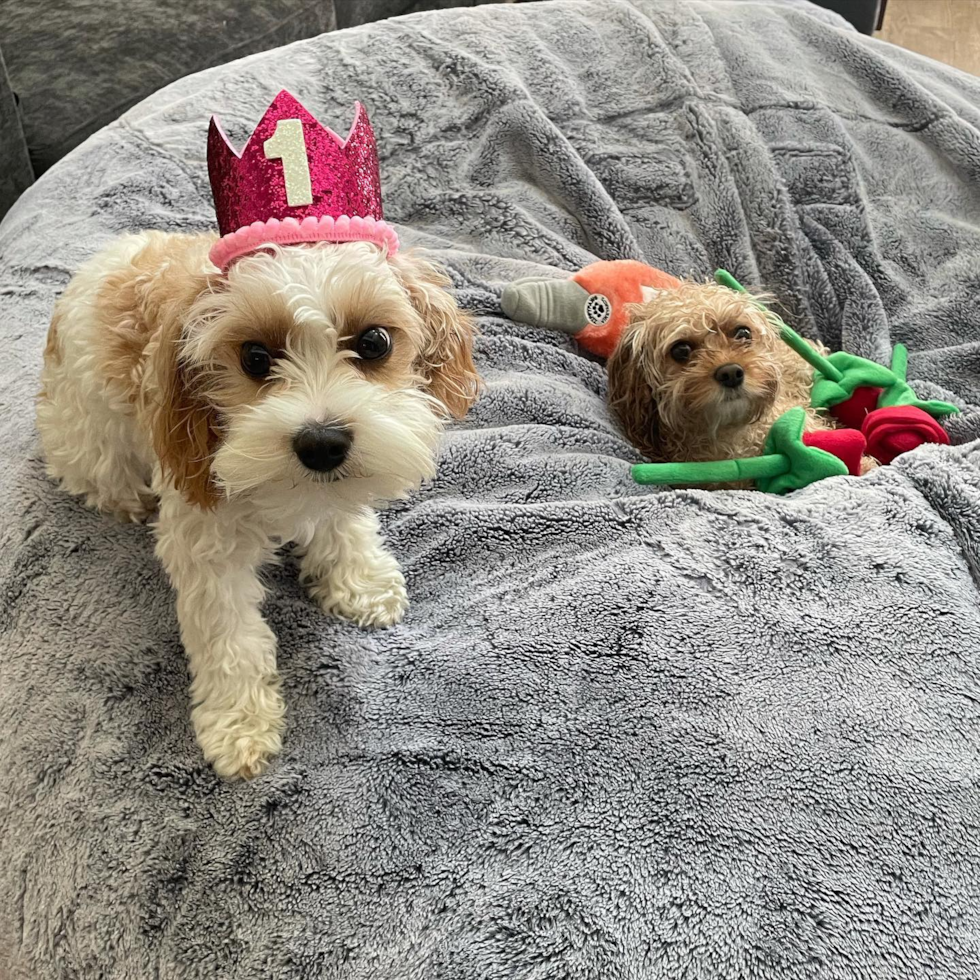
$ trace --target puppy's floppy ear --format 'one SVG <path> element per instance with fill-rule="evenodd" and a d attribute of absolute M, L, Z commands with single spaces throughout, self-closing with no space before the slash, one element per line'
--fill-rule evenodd
<path fill-rule="evenodd" d="M 442 403 L 447 413 L 457 418 L 463 418 L 479 394 L 480 381 L 472 356 L 475 331 L 472 318 L 461 310 L 447 288 L 450 284 L 448 277 L 434 265 L 410 254 L 396 254 L 388 260 L 421 317 L 425 329 L 418 366 L 429 392 Z"/>
<path fill-rule="evenodd" d="M 145 248 L 138 254 L 113 295 L 129 309 L 129 315 L 145 324 L 151 338 L 145 348 L 146 369 L 140 383 L 139 402 L 149 426 L 153 448 L 165 473 L 188 502 L 206 509 L 213 507 L 219 498 L 211 477 L 211 460 L 221 438 L 216 410 L 204 396 L 202 377 L 183 361 L 186 322 L 195 299 L 224 280 L 211 270 L 206 255 L 211 240 L 202 235 L 193 237 L 161 235 L 153 237 Z"/>
<path fill-rule="evenodd" d="M 218 495 L 212 480 L 211 461 L 220 441 L 217 412 L 202 395 L 200 378 L 181 359 L 183 337 L 181 320 L 176 318 L 160 332 L 160 344 L 150 361 L 156 395 L 150 413 L 153 446 L 165 473 L 169 475 L 175 487 L 188 502 L 209 510 L 217 503 Z"/>
<path fill-rule="evenodd" d="M 618 417 L 628 439 L 646 456 L 653 461 L 662 457 L 662 448 L 659 415 L 655 399 L 643 368 L 641 352 L 636 349 L 628 332 L 624 332 L 607 364 L 609 404 Z"/>

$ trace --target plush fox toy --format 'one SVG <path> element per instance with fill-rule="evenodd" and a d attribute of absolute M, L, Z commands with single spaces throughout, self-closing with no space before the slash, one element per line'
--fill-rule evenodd
<path fill-rule="evenodd" d="M 520 279 L 504 288 L 501 301 L 503 310 L 512 320 L 561 331 L 572 335 L 581 346 L 600 357 L 607 358 L 611 355 L 628 320 L 626 305 L 650 300 L 657 291 L 676 288 L 680 281 L 662 271 L 634 260 L 598 261 L 584 267 L 568 279 L 538 278 Z"/>

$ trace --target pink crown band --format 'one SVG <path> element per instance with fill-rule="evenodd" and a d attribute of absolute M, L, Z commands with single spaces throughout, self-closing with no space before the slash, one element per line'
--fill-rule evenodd
<path fill-rule="evenodd" d="M 400 243 L 395 229 L 383 220 L 366 217 L 341 215 L 336 218 L 326 215 L 319 218 L 309 216 L 300 221 L 292 217 L 255 222 L 221 237 L 212 247 L 209 254 L 213 264 L 223 271 L 237 258 L 268 245 L 283 245 L 322 242 L 339 243 L 357 241 L 371 242 L 391 254 L 397 252 Z"/>

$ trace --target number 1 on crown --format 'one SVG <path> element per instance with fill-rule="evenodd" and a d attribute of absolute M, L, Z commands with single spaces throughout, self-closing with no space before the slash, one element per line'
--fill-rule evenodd
<path fill-rule="evenodd" d="M 266 140 L 263 145 L 265 157 L 270 160 L 280 159 L 282 163 L 287 203 L 291 208 L 313 204 L 310 172 L 302 121 L 298 119 L 279 119 L 273 136 Z"/>

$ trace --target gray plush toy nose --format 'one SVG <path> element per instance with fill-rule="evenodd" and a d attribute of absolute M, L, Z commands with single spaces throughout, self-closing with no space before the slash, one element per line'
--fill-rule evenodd
<path fill-rule="evenodd" d="M 529 279 L 516 281 L 504 288 L 501 299 L 501 305 L 505 314 L 515 321 L 557 330 L 575 335 L 588 325 L 586 310 L 589 293 L 581 286 L 569 279 Z"/>

